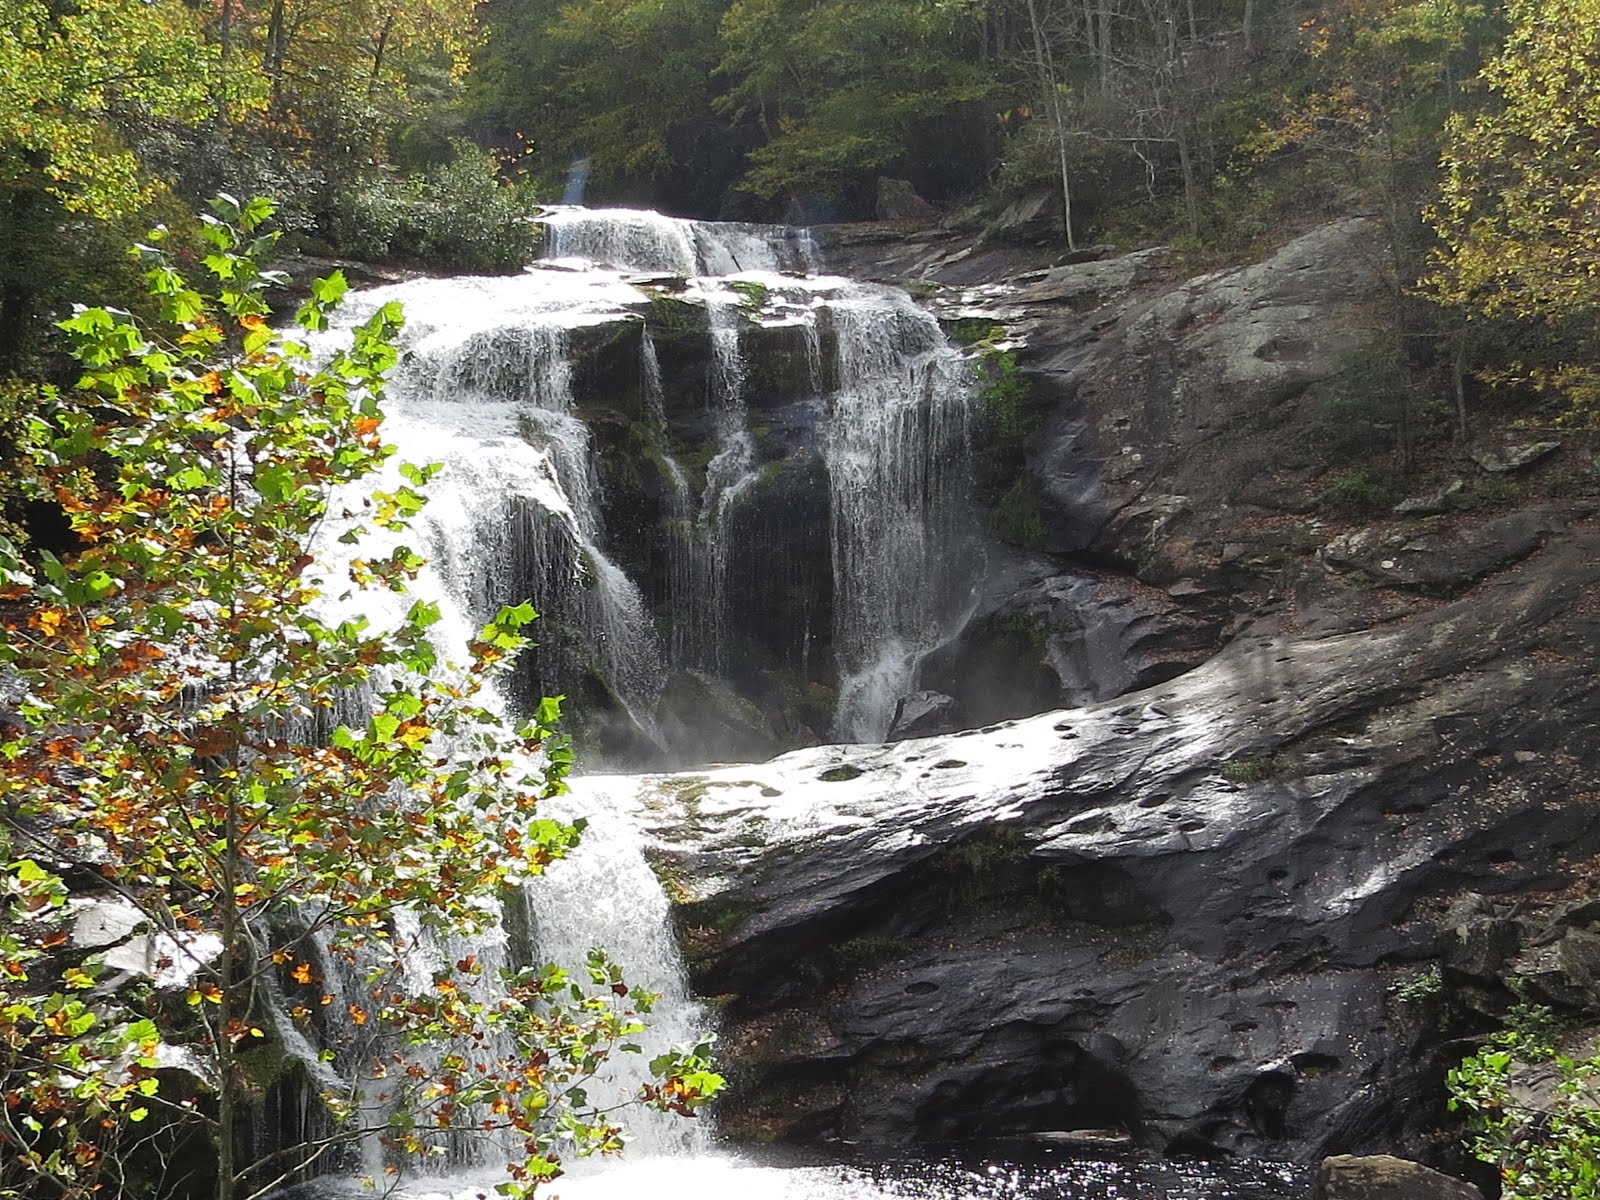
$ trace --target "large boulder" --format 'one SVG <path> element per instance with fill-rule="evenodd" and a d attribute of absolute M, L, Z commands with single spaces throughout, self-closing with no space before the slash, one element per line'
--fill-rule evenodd
<path fill-rule="evenodd" d="M 1453 1178 L 1410 1161 L 1385 1155 L 1359 1156 L 1344 1155 L 1326 1158 L 1320 1166 L 1313 1184 L 1313 1200 L 1482 1200 L 1482 1193 L 1475 1185 Z"/>
<path fill-rule="evenodd" d="M 1417 1053 L 1417 1032 L 1394 992 L 1437 963 L 1455 933 L 1440 898 L 1467 891 L 1489 896 L 1560 886 L 1600 845 L 1600 828 L 1578 796 L 1600 793 L 1600 701 L 1589 679 L 1600 627 L 1584 600 L 1600 583 L 1600 533 L 1566 537 L 1465 599 L 1377 628 L 1323 638 L 1244 636 L 1211 661 L 1170 681 L 1090 707 L 882 747 L 826 747 L 707 774 L 692 815 L 672 779 L 639 781 L 661 861 L 672 874 L 693 983 L 723 1006 L 727 1060 L 735 1085 L 722 1117 L 733 1136 L 894 1142 L 1120 1125 L 1150 1148 L 1304 1158 L 1393 1148 L 1421 1135 L 1438 1082 Z M 1486 965 L 1512 950 L 1473 952 Z"/>

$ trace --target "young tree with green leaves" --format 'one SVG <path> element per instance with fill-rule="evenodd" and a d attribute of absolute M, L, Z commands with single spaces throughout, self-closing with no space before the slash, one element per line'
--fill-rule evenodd
<path fill-rule="evenodd" d="M 1600 4 L 1593 0 L 1516 0 L 1506 9 L 1512 29 L 1501 50 L 1480 72 L 1491 103 L 1479 113 L 1454 115 L 1448 127 L 1439 198 L 1425 213 L 1444 245 L 1426 284 L 1436 299 L 1471 318 L 1507 317 L 1560 331 L 1565 349 L 1592 344 L 1600 300 L 1595 274 L 1600 267 L 1600 185 L 1593 167 L 1600 149 Z M 1593 421 L 1600 412 L 1600 368 L 1593 355 L 1579 355 L 1566 361 L 1516 365 L 1509 373 L 1559 398 L 1582 418 Z"/>
<path fill-rule="evenodd" d="M 1447 1073 L 1450 1109 L 1465 1114 L 1471 1134 L 1468 1146 L 1476 1158 L 1495 1167 L 1500 1175 L 1502 1200 L 1600 1200 L 1600 1052 L 1564 1053 L 1533 1028 L 1516 1028 L 1497 1034 L 1484 1048 Z M 1550 1019 L 1549 1009 L 1534 1009 L 1530 1015 Z"/>
<path fill-rule="evenodd" d="M 63 324 L 86 371 L 75 392 L 50 396 L 25 439 L 38 493 L 66 509 L 82 549 L 29 564 L 0 539 L 0 596 L 13 715 L 0 729 L 0 906 L 0 1193 L 87 1196 L 103 1185 L 127 1191 L 140 1142 L 157 1151 L 174 1129 L 198 1131 L 216 1147 L 218 1200 L 252 1196 L 323 1163 L 352 1140 L 379 1138 L 392 1156 L 438 1154 L 451 1139 L 489 1135 L 510 1146 L 513 1193 L 559 1173 L 562 1155 L 618 1149 L 616 1115 L 590 1106 L 582 1082 L 639 1031 L 652 1002 L 596 951 L 582 987 L 558 967 L 523 966 L 495 979 L 473 955 L 437 965 L 425 990 L 406 985 L 406 958 L 431 928 L 471 937 L 493 922 L 496 897 L 568 852 L 580 830 L 539 815 L 539 801 L 561 790 L 571 754 L 552 728 L 557 700 L 514 729 L 489 703 L 485 689 L 521 649 L 530 605 L 505 608 L 468 644 L 442 652 L 429 635 L 440 610 L 418 597 L 393 628 L 327 616 L 323 595 L 385 588 L 404 595 L 423 560 L 400 541 L 433 467 L 402 465 L 395 486 L 372 487 L 387 457 L 379 405 L 402 313 L 384 305 L 323 363 L 265 324 L 270 204 L 222 199 L 206 223 L 208 296 L 177 272 L 159 240 L 139 248 L 168 324 L 152 331 L 113 309 L 82 310 Z M 330 1047 L 336 1082 L 323 1085 L 324 1125 L 263 1159 L 249 1157 L 245 1135 L 267 1062 L 285 1055 L 275 1010 L 316 1036 L 319 1016 L 337 1001 L 350 1042 Z M 68 956 L 73 910 L 63 876 L 132 907 L 181 985 L 117 987 L 94 956 Z M 699 1045 L 657 1058 L 640 1101 L 688 1115 L 720 1087 Z M 345 287 L 338 275 L 315 284 L 296 321 L 305 333 L 322 329 Z M 356 548 L 340 578 L 320 564 L 333 537 Z M 343 960 L 365 981 L 354 995 L 329 982 Z M 162 1072 L 177 1060 L 191 1064 L 187 1092 Z M 370 698 L 362 720 L 342 721 L 357 693 Z M 372 550 L 367 527 L 388 536 Z"/>

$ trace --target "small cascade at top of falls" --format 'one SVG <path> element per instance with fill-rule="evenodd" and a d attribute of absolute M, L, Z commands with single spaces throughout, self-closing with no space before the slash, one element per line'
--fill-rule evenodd
<path fill-rule="evenodd" d="M 770 271 L 806 272 L 814 267 L 816 252 L 809 231 L 801 228 L 683 220 L 644 210 L 552 207 L 540 218 L 547 236 L 546 259 L 577 258 L 623 270 L 693 276 L 727 276 L 743 272 Z"/>

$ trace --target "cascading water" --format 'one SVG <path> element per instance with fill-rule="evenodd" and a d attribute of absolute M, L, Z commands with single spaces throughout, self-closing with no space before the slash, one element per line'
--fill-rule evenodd
<path fill-rule="evenodd" d="M 722 292 L 705 293 L 713 368 L 710 383 L 711 422 L 717 451 L 708 464 L 692 547 L 692 590 L 680 599 L 691 633 L 684 663 L 715 669 L 726 667 L 727 577 L 729 554 L 728 518 L 753 477 L 755 450 L 745 405 L 745 366 L 740 347 L 740 302 L 737 294 Z"/>
<path fill-rule="evenodd" d="M 833 604 L 833 645 L 839 692 L 831 734 L 842 741 L 878 741 L 889 734 L 898 700 L 913 689 L 920 661 L 957 631 L 970 611 L 979 560 L 968 514 L 967 429 L 971 381 L 963 359 L 946 341 L 935 320 L 895 289 L 862 286 L 843 279 L 779 273 L 809 268 L 815 256 L 808 235 L 777 228 L 704 224 L 633 211 L 567 209 L 547 216 L 547 254 L 552 260 L 602 262 L 621 269 L 682 275 L 685 294 L 704 307 L 711 357 L 706 400 L 716 452 L 709 458 L 693 528 L 679 535 L 667 606 L 673 614 L 670 662 L 722 672 L 728 668 L 728 571 L 735 555 L 736 512 L 763 470 L 752 431 L 741 329 L 795 323 L 803 329 L 809 387 L 826 405 L 819 448 L 828 474 Z M 735 278 L 707 278 L 734 268 Z"/>
<path fill-rule="evenodd" d="M 669 552 L 674 660 L 713 669 L 725 666 L 729 570 L 739 506 L 761 470 L 748 407 L 744 331 L 762 325 L 802 328 L 806 382 L 819 395 L 830 380 L 820 450 L 832 480 L 834 570 L 863 576 L 835 582 L 842 693 L 840 728 L 869 737 L 883 733 L 894 687 L 909 685 L 915 655 L 943 633 L 933 574 L 949 565 L 934 548 L 957 529 L 947 515 L 957 496 L 935 458 L 961 455 L 966 382 L 935 324 L 896 292 L 777 272 L 810 265 L 809 238 L 780 228 L 703 226 L 653 215 L 566 213 L 550 218 L 550 254 L 607 261 L 614 269 L 582 268 L 570 261 L 513 278 L 414 281 L 353 296 L 340 324 L 352 323 L 392 299 L 406 308 L 401 364 L 392 374 L 384 431 L 401 461 L 440 464 L 413 534 L 430 560 L 415 589 L 437 603 L 444 617 L 435 628 L 442 661 L 502 604 L 533 596 L 560 640 L 576 638 L 531 684 L 549 691 L 574 664 L 599 674 L 645 729 L 663 673 L 661 647 L 638 586 L 606 554 L 605 494 L 596 470 L 594 440 L 576 402 L 577 344 L 594 328 L 633 325 L 648 299 L 623 270 L 681 271 L 686 297 L 703 308 L 708 349 L 703 418 L 712 446 L 697 504 L 675 458 L 665 452 Z M 614 787 L 564 815 L 595 817 L 579 854 L 527 890 L 534 957 L 576 966 L 593 943 L 605 945 L 640 987 L 664 993 L 652 1048 L 693 1038 L 703 1017 L 688 997 L 667 926 L 666 902 L 639 850 L 621 790 Z M 490 973 L 520 957 L 503 928 L 470 948 L 412 929 L 411 985 L 425 991 L 437 966 L 471 951 Z M 648 327 L 639 340 L 639 387 L 646 422 L 664 445 L 668 426 L 660 361 Z M 645 1147 L 682 1154 L 700 1149 L 691 1122 L 646 1126 Z M 355 596 L 369 620 L 397 622 L 408 601 L 386 593 Z M 619 1103 L 637 1089 L 639 1078 L 622 1068 L 600 1083 Z M 869 653 L 879 641 L 894 646 L 897 666 L 886 672 Z M 466 1144 L 452 1149 L 452 1165 L 469 1168 L 477 1151 Z M 731 285 L 716 273 L 744 271 Z"/>
<path fill-rule="evenodd" d="M 658 272 L 681 276 L 723 276 L 752 271 L 809 271 L 815 264 L 816 251 L 810 233 L 802 228 L 687 221 L 643 210 L 586 208 L 551 208 L 541 220 L 546 230 L 546 258 L 575 258 L 637 272 Z"/>
<path fill-rule="evenodd" d="M 414 281 L 353 296 L 346 321 L 396 299 L 406 311 L 402 365 L 393 373 L 386 435 L 413 461 L 444 464 L 430 490 L 432 511 L 451 510 L 449 522 L 430 517 L 429 555 L 449 574 L 448 588 L 480 623 L 504 603 L 537 597 L 548 628 L 562 631 L 562 639 L 542 647 L 525 693 L 554 692 L 578 671 L 595 670 L 646 736 L 661 678 L 655 633 L 638 588 L 605 552 L 603 494 L 596 477 L 589 428 L 573 413 L 571 338 L 639 296 L 614 277 L 553 273 L 534 287 L 526 277 Z"/>
<path fill-rule="evenodd" d="M 965 463 L 971 383 L 965 361 L 949 347 L 935 320 L 900 293 L 853 287 L 828 308 L 836 346 L 838 387 L 824 444 L 831 489 L 835 600 L 835 648 L 841 679 L 834 735 L 843 742 L 881 741 L 888 735 L 897 700 L 912 690 L 920 660 L 958 630 L 970 610 L 976 565 Z"/>
<path fill-rule="evenodd" d="M 584 596 L 581 627 L 595 636 L 592 648 L 615 681 L 660 681 L 637 588 L 600 553 L 599 493 L 588 458 L 588 431 L 571 416 L 564 326 L 538 323 L 549 310 L 533 306 L 501 331 L 469 327 L 465 337 L 421 306 L 404 339 L 405 366 L 392 377 L 382 433 L 396 452 L 375 484 L 391 492 L 403 485 L 402 463 L 437 463 L 425 508 L 406 532 L 371 531 L 355 546 L 332 535 L 363 509 L 363 492 L 330 497 L 331 520 L 316 566 L 328 620 L 363 619 L 377 627 L 397 627 L 416 597 L 435 603 L 440 618 L 428 631 L 443 671 L 454 669 L 470 637 L 500 605 L 533 594 Z M 406 948 L 400 985 L 419 995 L 430 993 L 439 969 L 471 955 L 491 980 L 503 969 L 550 961 L 575 969 L 598 942 L 628 966 L 630 984 L 662 995 L 662 1015 L 640 1039 L 641 1052 L 601 1071 L 590 1088 L 592 1104 L 622 1107 L 636 1096 L 650 1058 L 677 1043 L 697 1040 L 703 1029 L 702 1011 L 688 997 L 666 915 L 667 903 L 615 803 L 602 813 L 570 796 L 545 811 L 555 818 L 600 817 L 575 858 L 552 866 L 556 882 L 533 881 L 509 912 L 533 914 L 520 939 L 497 906 L 495 929 L 468 942 L 397 913 L 389 944 Z M 384 1054 L 356 1014 L 365 997 L 364 964 L 333 954 L 319 941 L 318 973 L 333 994 L 321 1015 L 324 1034 L 342 1048 L 337 1067 L 356 1081 Z M 425 551 L 428 559 L 407 596 L 385 590 L 349 591 L 342 586 L 356 558 L 387 552 L 403 542 Z M 457 1135 L 439 1165 L 480 1175 L 519 1155 L 514 1144 Z M 644 1146 L 689 1153 L 698 1147 L 693 1123 L 641 1112 L 627 1122 Z M 323 1087 L 343 1088 L 287 1020 L 284 1044 Z M 392 298 L 410 299 L 400 287 L 356 296 L 339 318 L 343 328 Z M 389 1112 L 380 1083 L 367 1082 L 366 1124 L 383 1128 Z M 359 1171 L 382 1179 L 386 1155 L 376 1139 L 367 1140 Z M 511 705 L 492 683 L 478 698 L 490 710 L 506 714 Z M 467 300 L 495 294 L 495 281 L 475 281 L 464 289 Z M 480 1048 L 489 1059 L 515 1056 L 510 1042 Z M 556 315 L 570 321 L 574 307 L 565 295 Z M 459 309 L 463 288 L 443 284 Z M 598 894 L 616 906 L 608 915 L 594 901 Z M 579 612 L 568 598 L 564 617 Z"/>
<path fill-rule="evenodd" d="M 897 699 L 915 685 L 918 662 L 960 626 L 981 564 L 965 507 L 969 376 L 935 322 L 900 292 L 798 273 L 813 265 L 809 236 L 794 230 L 694 224 L 649 214 L 563 211 L 547 218 L 549 263 L 508 279 L 418 281 L 353 297 L 347 321 L 392 298 L 405 304 L 408 323 L 383 430 L 405 461 L 443 463 L 415 532 L 432 560 L 414 589 L 439 604 L 443 618 L 434 629 L 443 656 L 501 604 L 531 596 L 546 616 L 538 635 L 562 643 L 532 683 L 548 691 L 569 686 L 557 673 L 575 668 L 598 676 L 646 731 L 667 664 L 720 663 L 733 571 L 751 572 L 741 517 L 768 472 L 786 465 L 761 443 L 761 423 L 775 419 L 746 351 L 746 338 L 792 333 L 794 409 L 815 423 L 793 434 L 821 465 L 826 515 L 822 522 L 839 698 L 834 720 L 838 736 L 858 741 L 886 735 Z M 583 846 L 528 890 L 495 934 L 464 948 L 418 933 L 413 986 L 427 988 L 434 964 L 471 950 L 489 969 L 528 957 L 576 968 L 595 944 L 624 965 L 631 985 L 662 993 L 645 1051 L 697 1036 L 705 1016 L 689 997 L 667 920 L 668 903 L 642 855 L 629 779 L 580 779 L 552 815 L 590 819 Z M 704 1123 L 632 1118 L 634 1160 L 623 1171 L 561 1181 L 568 1200 L 686 1190 L 709 1196 L 842 1200 L 1216 1195 L 1170 1171 L 1151 1182 L 1117 1164 L 1044 1165 L 1004 1171 L 956 1162 L 891 1171 L 833 1167 L 773 1172 L 707 1156 Z M 634 582 L 607 550 L 617 533 L 595 463 L 602 437 L 581 419 L 585 340 L 630 336 L 637 335 L 638 430 L 658 464 L 665 565 L 651 589 Z M 662 356 L 648 322 L 659 299 L 702 312 L 706 351 L 697 412 L 669 411 Z M 461 1147 L 438 1191 L 482 1197 L 499 1181 L 495 1158 Z M 409 601 L 380 591 L 358 598 L 374 621 L 398 621 Z M 624 1099 L 639 1081 L 620 1065 L 592 1093 Z M 687 426 L 701 441 L 703 470 L 671 447 Z M 671 633 L 663 639 L 653 618 L 665 614 Z M 628 418 L 611 415 L 611 441 Z M 645 280 L 628 272 L 657 272 L 674 278 Z"/>

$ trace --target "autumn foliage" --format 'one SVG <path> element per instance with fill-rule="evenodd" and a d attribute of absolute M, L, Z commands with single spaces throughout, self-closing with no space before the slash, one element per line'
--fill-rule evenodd
<path fill-rule="evenodd" d="M 513 1177 L 530 1183 L 557 1173 L 562 1154 L 620 1147 L 614 1116 L 588 1110 L 580 1082 L 641 1026 L 650 1005 L 598 951 L 583 968 L 584 988 L 557 967 L 528 966 L 500 979 L 470 955 L 436 969 L 427 989 L 406 982 L 405 961 L 433 928 L 471 937 L 495 920 L 496 898 L 568 851 L 580 829 L 540 816 L 539 801 L 562 789 L 571 754 L 553 730 L 557 700 L 514 727 L 488 701 L 485 686 L 520 650 L 530 605 L 505 608 L 466 646 L 440 648 L 429 634 L 439 609 L 415 598 L 392 628 L 328 616 L 327 595 L 385 589 L 404 595 L 422 560 L 400 540 L 433 467 L 388 464 L 379 404 L 402 313 L 384 305 L 326 358 L 267 327 L 268 204 L 221 199 L 206 224 L 205 293 L 176 271 L 159 239 L 138 248 L 168 324 L 157 333 L 110 309 L 82 310 L 62 324 L 86 373 L 72 394 L 50 395 L 24 446 L 36 491 L 68 512 L 81 550 L 29 564 L 0 541 L 11 718 L 0 744 L 7 919 L 0 949 L 0 1180 L 23 1193 L 36 1178 L 67 1195 L 114 1194 L 146 1131 L 193 1126 L 216 1146 L 219 1198 L 249 1194 L 330 1162 L 353 1140 L 382 1141 L 394 1166 L 472 1133 L 511 1149 Z M 282 1011 L 314 1037 L 343 1029 L 322 1079 L 323 1122 L 263 1161 L 249 1155 L 241 1132 L 262 1090 L 254 1053 L 282 1041 Z M 75 906 L 63 880 L 130 906 L 164 960 L 154 988 L 115 988 L 93 955 L 62 956 Z M 659 1061 L 650 1099 L 689 1112 L 719 1086 L 695 1048 Z M 304 335 L 323 329 L 345 286 L 337 276 L 316 283 L 296 319 Z M 174 1091 L 162 1069 L 178 1060 L 202 1086 Z M 334 972 L 364 981 L 354 995 L 330 982 Z M 384 550 L 364 552 L 368 534 L 382 533 Z"/>

